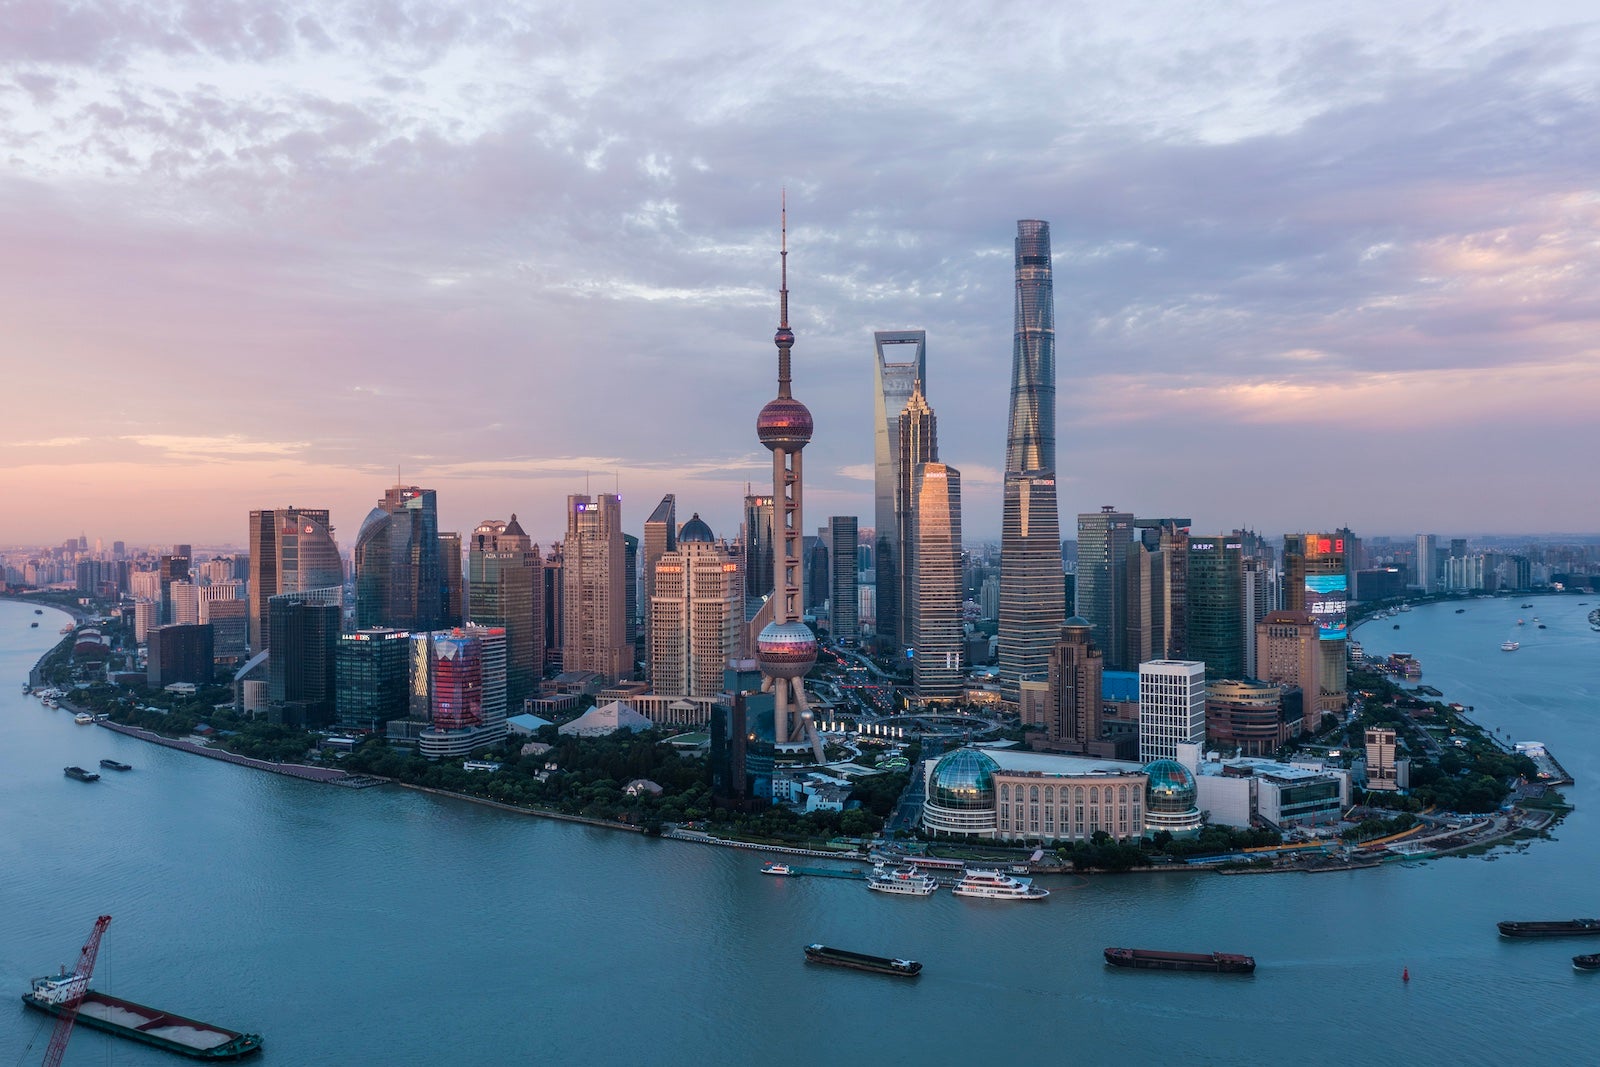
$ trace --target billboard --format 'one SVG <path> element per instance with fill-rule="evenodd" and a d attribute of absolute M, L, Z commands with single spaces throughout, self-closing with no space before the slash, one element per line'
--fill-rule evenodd
<path fill-rule="evenodd" d="M 1347 635 L 1347 609 L 1346 576 L 1342 573 L 1331 575 L 1308 575 L 1305 579 L 1305 600 L 1306 610 L 1317 624 L 1319 638 L 1323 640 L 1344 640 Z"/>

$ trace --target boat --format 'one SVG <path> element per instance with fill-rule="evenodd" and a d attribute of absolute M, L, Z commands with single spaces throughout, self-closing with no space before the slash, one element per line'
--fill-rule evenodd
<path fill-rule="evenodd" d="M 54 709 L 59 707 L 59 703 L 55 698 L 47 696 L 43 698 L 42 702 L 45 707 Z"/>
<path fill-rule="evenodd" d="M 1547 628 L 1546 624 L 1539 623 L 1537 628 L 1542 630 Z"/>
<path fill-rule="evenodd" d="M 1456 614 L 1461 614 L 1465 612 L 1465 608 L 1459 608 L 1454 610 Z"/>
<path fill-rule="evenodd" d="M 867 879 L 867 888 L 872 891 L 905 895 L 928 896 L 937 891 L 938 883 L 936 879 L 920 871 L 913 865 L 888 871 L 879 865 Z"/>
<path fill-rule="evenodd" d="M 133 767 L 129 764 L 120 762 L 109 758 L 99 760 L 99 765 L 103 768 L 119 771 L 129 771 Z"/>
<path fill-rule="evenodd" d="M 1400 629 L 1400 625 L 1397 623 L 1393 625 L 1393 629 L 1397 630 Z"/>
<path fill-rule="evenodd" d="M 30 624 L 31 629 L 32 628 L 37 628 L 39 624 L 36 620 Z"/>
<path fill-rule="evenodd" d="M 75 723 L 81 725 L 86 725 L 93 724 L 95 720 L 93 715 L 88 713 L 78 713 L 74 718 Z"/>
<path fill-rule="evenodd" d="M 761 869 L 761 873 L 780 876 L 790 876 L 796 873 L 791 866 L 783 863 L 769 862 L 763 865 Z"/>
<path fill-rule="evenodd" d="M 58 1017 L 68 1010 L 74 997 L 79 994 L 77 1023 L 163 1050 L 201 1060 L 233 1060 L 260 1051 L 263 1041 L 260 1035 L 231 1030 L 87 989 L 79 974 L 33 979 L 30 992 L 22 995 L 22 1000 L 28 1007 Z"/>
<path fill-rule="evenodd" d="M 824 963 L 882 974 L 905 977 L 915 977 L 923 969 L 919 961 L 874 956 L 825 946 L 820 944 L 812 944 L 805 947 L 805 957 L 808 962 Z"/>
<path fill-rule="evenodd" d="M 1520 642 L 1513 640 L 1508 640 L 1502 643 L 1500 647 L 1502 651 L 1511 652 L 1520 649 Z"/>
<path fill-rule="evenodd" d="M 42 609 L 36 608 L 34 610 L 34 614 L 38 615 L 42 615 L 43 613 Z"/>
<path fill-rule="evenodd" d="M 1585 918 L 1557 921 L 1502 921 L 1496 924 L 1500 934 L 1506 937 L 1543 937 L 1600 935 L 1600 919 Z"/>
<path fill-rule="evenodd" d="M 1124 948 L 1105 948 L 1104 953 L 1105 962 L 1113 966 L 1158 970 L 1245 974 L 1252 973 L 1256 965 L 1253 956 L 1224 953 L 1201 954 Z"/>
<path fill-rule="evenodd" d="M 70 634 L 73 630 L 73 626 L 68 625 L 63 627 L 62 627 L 59 633 L 63 635 Z"/>
<path fill-rule="evenodd" d="M 1528 603 L 1524 603 L 1520 605 L 1520 609 L 1527 609 L 1532 607 L 1534 605 L 1530 602 Z"/>
<path fill-rule="evenodd" d="M 1600 970 L 1600 954 L 1585 954 L 1572 957 L 1573 969 L 1581 971 L 1591 971 Z"/>
<path fill-rule="evenodd" d="M 74 766 L 68 766 L 64 768 L 64 774 L 69 777 L 86 782 L 91 782 L 99 780 L 100 776 L 97 772 L 88 771 L 80 767 Z"/>
<path fill-rule="evenodd" d="M 1047 890 L 1032 885 L 1031 879 L 1019 878 L 1004 874 L 997 870 L 969 869 L 952 890 L 952 894 L 957 896 L 992 899 L 1040 900 L 1050 895 Z"/>

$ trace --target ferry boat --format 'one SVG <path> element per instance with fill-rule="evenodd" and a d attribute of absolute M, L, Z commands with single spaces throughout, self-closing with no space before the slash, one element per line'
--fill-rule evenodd
<path fill-rule="evenodd" d="M 763 865 L 761 869 L 761 873 L 770 875 L 783 876 L 789 876 L 795 874 L 794 869 L 789 865 L 783 863 L 773 862 L 768 862 Z"/>
<path fill-rule="evenodd" d="M 829 947 L 819 944 L 807 945 L 804 951 L 806 960 L 810 962 L 824 963 L 877 973 L 903 977 L 914 977 L 921 972 L 922 964 L 917 961 L 873 956 Z"/>
<path fill-rule="evenodd" d="M 881 867 L 876 867 L 867 880 L 867 888 L 872 891 L 904 895 L 929 896 L 937 890 L 938 884 L 936 879 L 919 871 L 914 865 L 889 871 Z"/>
<path fill-rule="evenodd" d="M 97 772 L 92 772 L 76 766 L 68 766 L 64 768 L 64 774 L 69 777 L 86 782 L 93 782 L 99 780 L 100 776 Z"/>
<path fill-rule="evenodd" d="M 30 628 L 37 628 L 39 624 L 36 620 L 30 624 Z"/>
<path fill-rule="evenodd" d="M 1600 970 L 1600 954 L 1585 954 L 1572 957 L 1573 969 L 1581 971 L 1593 971 Z"/>
<path fill-rule="evenodd" d="M 103 768 L 119 771 L 128 771 L 132 769 L 130 764 L 120 762 L 109 758 L 99 760 L 99 765 Z"/>
<path fill-rule="evenodd" d="M 79 996 L 77 1023 L 163 1050 L 201 1060 L 235 1060 L 261 1050 L 263 1037 L 217 1026 L 87 989 L 84 978 L 76 974 L 32 979 L 30 992 L 21 997 L 27 1007 L 58 1017 L 68 1008 L 75 996 Z"/>
<path fill-rule="evenodd" d="M 93 715 L 88 713 L 78 713 L 74 718 L 74 722 L 79 725 L 88 725 L 93 724 L 95 720 Z"/>
<path fill-rule="evenodd" d="M 43 698 L 42 702 L 44 707 L 55 709 L 59 707 L 59 703 L 55 698 L 47 696 Z"/>
<path fill-rule="evenodd" d="M 1123 948 L 1105 948 L 1104 953 L 1105 962 L 1113 966 L 1158 970 L 1242 974 L 1253 973 L 1256 965 L 1252 956 L 1223 953 L 1202 954 Z"/>
<path fill-rule="evenodd" d="M 1496 924 L 1499 932 L 1504 937 L 1542 937 L 1600 935 L 1600 919 L 1584 918 L 1558 921 L 1502 921 Z"/>
<path fill-rule="evenodd" d="M 1030 878 L 1019 878 L 1004 874 L 997 870 L 970 869 L 952 890 L 952 894 L 958 896 L 993 899 L 1039 900 L 1050 895 L 1047 890 L 1032 885 Z"/>
<path fill-rule="evenodd" d="M 1520 642 L 1513 640 L 1508 640 L 1502 643 L 1500 647 L 1502 651 L 1511 652 L 1520 649 Z"/>

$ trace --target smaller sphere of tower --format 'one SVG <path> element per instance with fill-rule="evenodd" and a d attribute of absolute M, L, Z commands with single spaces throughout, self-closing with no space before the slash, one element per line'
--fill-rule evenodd
<path fill-rule="evenodd" d="M 757 638 L 757 652 L 763 675 L 775 678 L 803 678 L 817 662 L 817 640 L 808 626 L 800 622 L 772 623 L 764 627 Z"/>
<path fill-rule="evenodd" d="M 798 400 L 791 397 L 778 397 L 768 403 L 760 412 L 757 422 L 757 435 L 762 444 L 772 450 L 797 451 L 810 441 L 813 430 L 813 420 L 808 408 Z"/>

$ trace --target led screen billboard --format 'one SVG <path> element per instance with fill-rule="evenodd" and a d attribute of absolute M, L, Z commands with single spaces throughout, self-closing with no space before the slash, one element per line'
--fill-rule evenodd
<path fill-rule="evenodd" d="M 1319 638 L 1323 640 L 1344 640 L 1347 635 L 1347 610 L 1346 577 L 1343 573 L 1332 575 L 1314 575 L 1305 577 L 1305 599 L 1306 609 L 1318 626 Z"/>

